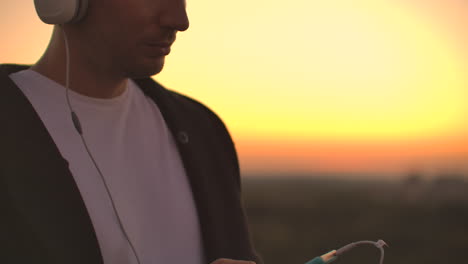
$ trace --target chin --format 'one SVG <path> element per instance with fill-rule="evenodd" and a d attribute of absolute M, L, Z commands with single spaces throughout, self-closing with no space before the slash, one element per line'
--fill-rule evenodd
<path fill-rule="evenodd" d="M 152 58 L 147 60 L 143 63 L 137 64 L 132 67 L 127 68 L 127 77 L 135 79 L 144 78 L 150 77 L 157 74 L 161 72 L 164 66 L 164 57 L 160 57 L 162 58 Z"/>

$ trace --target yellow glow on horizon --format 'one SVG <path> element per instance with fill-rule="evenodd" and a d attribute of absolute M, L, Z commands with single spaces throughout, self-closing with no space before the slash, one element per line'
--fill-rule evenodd
<path fill-rule="evenodd" d="M 206 15 L 207 6 L 215 1 L 201 1 L 189 6 L 193 19 L 191 32 L 181 33 L 181 40 L 168 60 L 167 69 L 156 78 L 163 83 L 189 94 L 198 93 L 200 98 L 222 114 L 230 127 L 236 134 L 277 137 L 328 138 L 346 138 L 350 139 L 369 138 L 405 138 L 443 135 L 466 124 L 462 122 L 468 111 L 466 107 L 467 89 L 466 71 L 453 48 L 429 22 L 410 13 L 402 6 L 389 1 L 369 0 L 337 1 L 317 1 L 297 0 L 287 6 L 282 2 L 270 2 L 262 1 L 248 4 L 223 3 L 213 7 L 217 14 Z M 240 16 L 236 21 L 224 19 L 225 9 Z"/>

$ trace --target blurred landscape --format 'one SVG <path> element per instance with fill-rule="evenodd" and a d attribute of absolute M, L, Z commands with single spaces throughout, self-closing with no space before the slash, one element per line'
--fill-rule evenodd
<path fill-rule="evenodd" d="M 468 181 L 466 176 L 452 173 L 429 179 L 417 173 L 410 173 L 402 180 L 350 180 L 322 177 L 259 177 L 251 176 L 243 178 L 243 196 L 255 245 L 266 264 L 301 264 L 317 256 L 355 241 L 384 239 L 390 247 L 386 248 L 384 263 L 436 264 L 445 263 L 467 263 L 468 241 Z M 370 245 L 360 247 L 346 254 L 334 263 L 359 264 L 375 264 L 379 262 L 380 251 Z"/>

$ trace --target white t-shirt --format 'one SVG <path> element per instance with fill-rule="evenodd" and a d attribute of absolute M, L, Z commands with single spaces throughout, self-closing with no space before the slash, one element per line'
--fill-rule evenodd
<path fill-rule="evenodd" d="M 202 264 L 204 260 L 199 223 L 190 186 L 173 139 L 158 108 L 153 101 L 144 94 L 133 81 L 129 80 L 127 88 L 120 96 L 109 99 L 93 98 L 69 91 L 71 104 L 81 123 L 85 140 L 107 183 L 124 227 L 137 252 L 141 264 Z M 108 194 L 101 178 L 93 164 L 71 120 L 70 112 L 66 103 L 65 90 L 63 86 L 32 70 L 25 70 L 9 75 L 30 101 L 46 127 L 64 158 L 68 160 L 71 171 L 83 198 L 95 229 L 105 264 L 137 264 L 136 259 L 120 228 Z"/>

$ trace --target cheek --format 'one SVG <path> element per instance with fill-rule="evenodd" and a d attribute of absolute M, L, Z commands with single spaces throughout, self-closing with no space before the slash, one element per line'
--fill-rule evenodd
<path fill-rule="evenodd" d="M 94 3 L 90 8 L 91 15 L 94 19 L 96 23 L 105 25 L 107 29 L 112 28 L 115 33 L 129 29 L 135 30 L 137 28 L 142 26 L 150 20 L 151 15 L 150 11 L 151 9 L 147 3 L 154 2 L 150 0 L 99 0 L 95 1 L 89 1 Z"/>
<path fill-rule="evenodd" d="M 148 21 L 153 17 L 156 10 L 155 8 L 160 5 L 160 0 L 105 0 L 111 2 L 108 6 L 115 20 L 120 18 L 124 21 Z M 169 0 L 162 0 L 167 1 Z"/>
<path fill-rule="evenodd" d="M 161 1 L 173 1 L 171 0 L 96 0 L 90 2 L 90 12 L 86 22 L 87 26 L 87 35 L 93 40 L 90 48 L 95 50 L 99 49 L 103 56 L 116 57 L 112 59 L 118 59 L 125 60 L 126 56 L 139 56 L 139 45 L 147 39 L 159 34 L 160 28 L 158 27 L 157 18 L 158 14 L 154 10 L 161 5 Z"/>
<path fill-rule="evenodd" d="M 175 1 L 173 0 L 94 0 L 89 2 L 90 6 L 90 18 L 97 27 L 100 25 L 104 26 L 103 30 L 110 32 L 113 34 L 123 34 L 129 36 L 137 32 L 157 31 L 157 30 L 162 9 L 167 1 Z"/>

